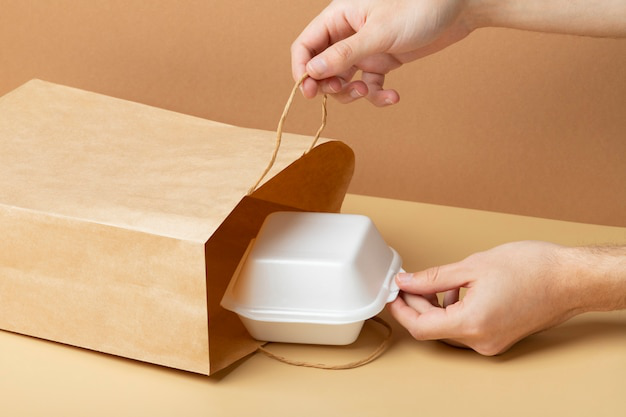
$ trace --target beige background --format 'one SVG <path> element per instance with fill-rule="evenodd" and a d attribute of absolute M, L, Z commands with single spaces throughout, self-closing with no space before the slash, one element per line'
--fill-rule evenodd
<path fill-rule="evenodd" d="M 401 103 L 393 108 L 377 109 L 364 102 L 348 106 L 329 103 L 329 124 L 324 136 L 343 140 L 356 151 L 357 168 L 350 192 L 409 200 L 603 224 L 626 226 L 626 40 L 596 39 L 530 33 L 500 29 L 480 30 L 456 46 L 396 71 L 387 81 L 401 93 Z M 35 77 L 240 126 L 274 130 L 291 86 L 289 46 L 302 29 L 327 3 L 321 0 L 224 1 L 56 0 L 40 1 L 0 0 L 0 95 Z M 314 132 L 319 122 L 319 102 L 297 100 L 285 130 L 307 134 Z"/>

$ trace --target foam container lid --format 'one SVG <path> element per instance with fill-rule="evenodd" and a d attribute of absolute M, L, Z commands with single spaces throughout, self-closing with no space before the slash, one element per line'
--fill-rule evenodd
<path fill-rule="evenodd" d="M 267 217 L 256 238 L 252 241 L 233 276 L 222 301 L 223 307 L 249 319 L 273 322 L 299 322 L 329 324 L 343 324 L 367 319 L 379 313 L 387 303 L 395 299 L 399 291 L 393 278 L 401 269 L 402 261 L 398 253 L 387 245 L 371 220 L 367 216 L 349 214 L 296 212 L 276 212 Z"/>

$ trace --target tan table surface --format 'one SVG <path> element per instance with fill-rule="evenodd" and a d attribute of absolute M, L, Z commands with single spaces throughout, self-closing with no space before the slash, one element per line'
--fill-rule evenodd
<path fill-rule="evenodd" d="M 558 327 L 526 339 L 501 356 L 483 357 L 471 351 L 452 348 L 438 342 L 416 342 L 384 312 L 394 328 L 392 345 L 382 357 L 364 367 L 342 371 L 329 371 L 288 366 L 257 353 L 211 378 L 0 331 L 0 416 L 246 416 L 375 416 L 400 415 L 541 416 L 626 416 L 626 311 L 581 315 Z M 372 218 L 387 241 L 403 257 L 405 270 L 415 270 L 459 260 L 470 254 L 508 241 L 529 239 L 546 240 L 569 245 L 626 242 L 626 228 L 580 224 L 368 197 L 348 195 L 344 204 L 343 212 L 365 214 Z M 375 324 L 367 323 L 357 343 L 348 347 L 327 347 L 272 344 L 271 349 L 290 358 L 323 363 L 344 363 L 361 358 L 378 344 L 382 336 Z"/>

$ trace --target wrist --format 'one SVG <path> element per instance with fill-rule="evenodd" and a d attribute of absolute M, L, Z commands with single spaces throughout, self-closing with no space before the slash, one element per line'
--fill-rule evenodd
<path fill-rule="evenodd" d="M 501 27 L 532 30 L 539 29 L 539 27 L 532 27 L 537 25 L 537 20 L 541 20 L 541 13 L 545 13 L 547 8 L 544 0 L 467 0 L 467 8 L 468 24 L 474 29 L 489 27 Z"/>
<path fill-rule="evenodd" d="M 472 30 L 480 28 L 498 26 L 498 8 L 501 4 L 496 0 L 467 0 L 467 5 L 465 13 L 465 20 L 468 27 Z"/>
<path fill-rule="evenodd" d="M 565 288 L 563 301 L 567 303 L 567 308 L 574 314 L 592 311 L 606 311 L 626 308 L 626 247 L 564 247 L 560 249 L 558 257 L 559 273 L 559 284 Z"/>

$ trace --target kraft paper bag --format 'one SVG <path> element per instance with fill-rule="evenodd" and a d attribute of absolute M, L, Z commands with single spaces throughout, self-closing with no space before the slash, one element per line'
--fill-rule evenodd
<path fill-rule="evenodd" d="M 276 133 L 236 127 L 34 79 L 0 99 L 0 329 L 207 375 L 216 372 L 256 350 L 259 343 L 250 337 L 235 314 L 220 308 L 219 301 L 250 239 L 254 238 L 266 215 L 277 210 L 338 211 L 352 175 L 355 158 L 350 148 L 338 141 L 325 141 L 303 156 L 311 138 L 285 134 L 278 157 L 265 182 L 250 195 L 245 195 L 264 169 L 273 150 Z"/>

